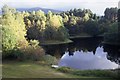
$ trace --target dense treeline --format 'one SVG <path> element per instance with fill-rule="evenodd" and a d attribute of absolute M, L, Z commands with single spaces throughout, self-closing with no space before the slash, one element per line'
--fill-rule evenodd
<path fill-rule="evenodd" d="M 66 12 L 64 12 L 60 14 L 63 18 L 63 21 L 65 26 L 68 30 L 70 35 L 74 35 L 72 36 L 76 35 L 80 35 L 83 34 L 81 35 L 85 34 L 93 36 L 96 35 L 94 36 L 98 35 L 98 31 L 97 33 L 95 32 L 95 34 L 93 34 L 93 30 L 94 31 L 96 31 L 96 29 L 100 27 L 97 26 L 98 22 L 97 20 L 99 17 L 95 15 L 97 14 L 93 14 L 91 10 L 87 9 L 82 9 L 84 10 L 78 9 L 74 9 Z"/>
<path fill-rule="evenodd" d="M 36 11 L 34 11 L 30 13 L 28 13 L 29 15 L 24 17 L 25 22 L 27 31 L 27 37 L 30 39 L 36 39 L 41 41 L 41 42 L 45 40 L 59 40 L 63 41 L 67 39 L 68 38 L 68 34 L 66 28 L 65 28 L 63 23 L 62 21 L 62 17 L 59 15 L 55 14 L 50 11 L 49 10 L 48 14 L 46 14 L 42 11 L 40 10 L 38 11 L 34 12 Z"/>
<path fill-rule="evenodd" d="M 116 41 L 120 40 L 120 39 L 117 38 L 116 40 L 113 38 L 115 38 L 119 35 L 115 36 L 114 35 L 118 32 L 117 13 L 118 9 L 116 8 L 106 8 L 104 16 L 97 16 L 95 13 L 94 15 L 90 9 L 74 9 L 69 11 L 58 13 L 52 13 L 50 10 L 47 14 L 40 10 L 38 11 L 34 11 L 30 12 L 26 11 L 20 12 L 16 11 L 16 9 L 12 8 L 10 8 L 6 5 L 4 5 L 2 9 L 2 15 L 0 18 L 0 23 L 2 26 L 2 42 L 3 52 L 5 56 L 11 54 L 11 53 L 18 57 L 23 53 L 28 53 L 33 54 L 35 53 L 34 57 L 35 56 L 42 55 L 39 53 L 44 53 L 43 49 L 39 46 L 38 46 L 40 41 L 40 44 L 45 42 L 48 41 L 62 41 L 64 42 L 68 40 L 70 36 L 88 36 L 95 37 L 100 35 L 104 35 L 105 39 L 105 41 Z M 18 54 L 19 51 L 20 54 Z M 17 55 L 16 54 L 17 51 Z"/>
<path fill-rule="evenodd" d="M 105 15 L 103 16 L 97 16 L 95 13 L 94 15 L 90 9 L 82 9 L 84 10 L 79 9 L 75 9 L 65 12 L 64 12 L 60 14 L 63 18 L 63 21 L 65 26 L 68 30 L 70 35 L 82 35 L 82 36 L 86 35 L 95 36 L 102 35 L 109 30 L 109 26 L 107 25 L 111 25 L 111 23 L 117 22 L 117 13 L 118 9 L 116 8 L 106 8 L 105 13 L 104 11 Z"/>
<path fill-rule="evenodd" d="M 35 40 L 31 40 L 28 42 L 25 36 L 27 35 L 26 33 L 27 31 L 25 27 L 26 26 L 24 22 L 24 14 L 16 11 L 16 10 L 5 5 L 2 9 L 2 13 L 3 12 L 1 19 L 0 17 L 0 24 L 2 28 L 2 48 L 3 58 L 9 57 L 12 58 L 16 58 L 20 60 L 26 58 L 31 58 L 35 60 L 37 60 L 39 56 L 43 54 L 44 52 L 44 51 L 39 45 L 38 47 L 39 42 Z"/>
<path fill-rule="evenodd" d="M 105 17 L 105 19 L 112 21 L 116 21 L 117 19 L 117 15 L 118 11 L 117 7 L 115 8 L 106 8 L 105 13 L 104 11 Z"/>
<path fill-rule="evenodd" d="M 108 22 L 109 22 L 108 28 L 105 34 L 104 35 L 104 42 L 109 44 L 116 45 L 120 45 L 120 42 L 119 44 L 120 40 L 120 31 L 119 26 L 120 24 L 119 23 L 120 19 L 119 21 L 120 17 L 120 10 L 119 12 L 120 9 L 114 8 L 106 8 L 105 14 L 105 18 L 107 21 Z M 111 22 L 111 23 L 110 24 L 110 22 Z"/>

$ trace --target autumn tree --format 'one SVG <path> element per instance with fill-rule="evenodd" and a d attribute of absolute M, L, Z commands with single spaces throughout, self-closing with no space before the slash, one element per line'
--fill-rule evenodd
<path fill-rule="evenodd" d="M 26 31 L 24 22 L 23 17 L 23 15 L 22 14 L 17 12 L 13 12 L 13 9 L 10 8 L 5 6 L 3 6 L 2 11 L 3 9 L 2 13 L 3 12 L 1 21 L 2 29 L 2 42 L 3 52 L 7 53 L 11 53 L 9 52 L 15 49 L 19 49 L 28 45 L 28 41 L 27 43 L 25 36 L 26 36 Z"/>

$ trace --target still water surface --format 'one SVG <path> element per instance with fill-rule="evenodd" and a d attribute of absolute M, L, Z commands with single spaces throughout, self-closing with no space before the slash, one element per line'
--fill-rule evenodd
<path fill-rule="evenodd" d="M 107 59 L 107 52 L 105 52 L 103 51 L 103 47 L 97 47 L 95 54 L 92 52 L 84 52 L 81 50 L 82 51 L 77 51 L 73 52 L 73 55 L 69 55 L 69 52 L 65 52 L 65 53 L 62 57 L 59 62 L 59 66 L 65 66 L 78 69 L 113 69 L 118 68 L 118 64 L 116 64 L 116 63 L 111 61 Z"/>
<path fill-rule="evenodd" d="M 114 46 L 106 45 L 101 44 L 102 40 L 102 38 L 87 38 L 83 39 L 75 39 L 73 40 L 74 42 L 70 44 L 58 45 L 44 46 L 45 50 L 46 48 L 46 53 L 50 54 L 54 56 L 59 59 L 59 61 L 58 65 L 61 66 L 71 67 L 72 68 L 84 70 L 91 69 L 115 69 L 119 67 L 120 59 L 120 48 L 118 46 Z"/>

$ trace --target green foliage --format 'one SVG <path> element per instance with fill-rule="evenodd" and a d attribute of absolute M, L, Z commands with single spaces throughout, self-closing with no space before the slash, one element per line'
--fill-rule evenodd
<path fill-rule="evenodd" d="M 26 35 L 26 30 L 24 22 L 24 15 L 21 13 L 15 12 L 17 13 L 12 13 L 12 11 L 8 11 L 12 9 L 10 9 L 7 11 L 3 11 L 5 12 L 2 16 L 1 22 L 2 28 L 2 42 L 3 56 L 13 56 L 18 59 L 25 59 L 23 58 L 27 59 L 27 57 L 30 58 L 34 59 L 32 60 L 37 60 L 40 56 L 44 54 L 44 50 L 39 46 L 39 42 L 35 40 L 30 40 L 30 46 L 28 43 L 25 37 Z M 34 15 L 34 12 L 33 13 Z"/>
<path fill-rule="evenodd" d="M 56 31 L 51 27 L 47 27 L 44 32 L 44 37 L 46 40 L 50 40 L 55 39 L 54 36 L 56 33 Z"/>
<path fill-rule="evenodd" d="M 120 39 L 115 37 L 118 37 L 119 35 L 117 23 L 112 23 L 116 21 L 117 17 L 117 8 L 106 8 L 105 12 L 105 16 L 101 17 L 100 17 L 95 14 L 93 14 L 91 10 L 87 9 L 82 9 L 84 10 L 79 9 L 75 9 L 65 12 L 58 14 L 52 13 L 50 10 L 46 15 L 42 10 L 29 12 L 25 11 L 21 12 L 17 12 L 14 8 L 10 8 L 6 5 L 4 5 L 2 9 L 2 16 L 0 16 L 0 27 L 2 30 L 2 43 L 3 51 L 4 55 L 11 54 L 15 52 L 14 56 L 15 55 L 20 55 L 27 53 L 34 56 L 34 59 L 38 59 L 39 55 L 39 54 L 44 53 L 44 52 L 41 47 L 37 46 L 39 45 L 39 40 L 42 44 L 43 43 L 46 41 L 56 41 L 60 42 L 68 40 L 69 36 L 70 35 L 74 36 L 78 36 L 84 34 L 90 35 L 93 36 L 97 36 L 106 33 L 105 38 L 106 41 L 119 41 Z M 30 41 L 28 45 L 28 43 L 26 39 L 26 38 Z M 118 36 L 117 33 L 117 31 L 118 32 Z M 26 51 L 28 52 L 23 52 Z"/>
<path fill-rule="evenodd" d="M 117 17 L 118 10 L 116 6 L 115 8 L 106 8 L 105 12 L 104 10 L 105 18 L 108 19 L 110 21 L 114 21 L 112 22 L 116 21 Z"/>
<path fill-rule="evenodd" d="M 110 23 L 103 23 L 99 24 L 99 30 L 100 34 L 102 34 L 103 35 L 106 31 L 107 33 L 109 26 L 108 28 L 109 24 Z"/>
<path fill-rule="evenodd" d="M 107 33 L 117 33 L 118 31 L 118 23 L 116 22 L 114 23 L 113 23 L 108 26 L 108 30 Z"/>
<path fill-rule="evenodd" d="M 30 43 L 30 45 L 26 47 L 23 47 L 19 50 L 23 53 L 24 57 L 23 55 L 24 59 L 38 60 L 39 60 L 39 58 L 45 54 L 45 52 L 43 48 L 39 46 L 39 41 L 35 40 L 30 40 L 29 45 Z"/>
<path fill-rule="evenodd" d="M 62 41 L 61 40 L 63 41 L 68 38 L 68 33 L 63 24 L 63 18 L 59 15 L 53 14 L 50 10 L 46 16 L 45 13 L 43 11 L 39 10 L 40 11 L 36 11 L 34 15 L 33 11 L 29 16 L 24 18 L 26 26 L 27 31 L 27 35 L 28 39 L 34 39 L 38 40 L 42 42 L 44 42 L 44 40 L 58 40 Z"/>
<path fill-rule="evenodd" d="M 2 49 L 4 54 L 2 55 L 8 55 L 8 53 L 10 54 L 12 50 L 16 49 L 20 49 L 21 47 L 26 46 L 28 45 L 26 39 L 25 40 L 26 32 L 25 26 L 24 24 L 23 15 L 21 13 L 17 13 L 17 11 L 15 14 L 15 10 L 13 13 L 13 9 L 12 9 L 8 7 L 3 7 L 2 9 L 4 13 L 3 13 L 1 21 L 2 29 L 2 47 L 3 47 Z"/>
<path fill-rule="evenodd" d="M 90 20 L 86 22 L 85 26 L 84 30 L 85 28 L 85 32 L 93 36 L 97 36 L 99 33 L 99 29 L 97 21 L 94 21 Z"/>
<path fill-rule="evenodd" d="M 60 15 L 52 14 L 52 12 L 48 12 L 47 21 L 47 26 L 52 28 L 56 30 L 60 27 L 63 26 L 62 17 Z"/>
<path fill-rule="evenodd" d="M 57 64 L 58 60 L 54 57 L 50 55 L 45 55 L 41 57 L 40 58 L 40 62 L 50 65 L 53 64 Z"/>
<path fill-rule="evenodd" d="M 118 9 L 118 15 L 117 13 L 118 17 L 118 21 L 120 25 L 120 9 Z"/>
<path fill-rule="evenodd" d="M 78 19 L 74 16 L 71 16 L 69 22 L 70 25 L 76 25 L 77 24 L 77 20 L 75 19 Z"/>
<path fill-rule="evenodd" d="M 83 19 L 85 22 L 89 20 L 89 14 L 87 12 L 84 17 L 83 18 Z"/>
<path fill-rule="evenodd" d="M 35 40 L 30 40 L 30 42 L 29 42 L 31 46 L 36 47 L 39 45 L 39 41 Z"/>
<path fill-rule="evenodd" d="M 11 59 L 16 59 L 20 61 L 24 60 L 25 59 L 25 55 L 24 54 L 21 50 L 17 49 L 15 49 L 10 52 L 12 53 L 4 57 L 8 57 L 13 58 Z M 11 56 L 12 56 L 13 57 L 11 57 Z M 8 59 L 9 59 L 9 58 L 8 58 Z"/>
<path fill-rule="evenodd" d="M 36 18 L 40 18 L 38 19 L 41 20 L 46 21 L 46 17 L 44 12 L 41 10 L 34 12 L 37 14 L 34 14 L 38 17 Z"/>
<path fill-rule="evenodd" d="M 114 44 L 115 43 L 119 43 L 120 39 L 119 38 L 120 35 L 117 33 L 106 34 L 108 33 L 104 34 L 104 41 L 109 43 L 113 43 Z M 118 44 L 118 45 L 119 45 L 120 44 Z"/>
<path fill-rule="evenodd" d="M 25 59 L 35 60 L 36 61 L 40 59 L 40 57 L 44 55 L 45 54 L 45 50 L 44 52 L 43 48 L 39 47 L 40 46 L 35 47 L 31 45 L 30 47 L 30 44 L 27 48 L 23 48 L 21 49 L 24 54 Z"/>
<path fill-rule="evenodd" d="M 84 10 L 78 9 L 74 9 L 66 12 L 61 13 L 62 18 L 63 16 L 63 21 L 65 26 L 68 30 L 70 35 L 78 36 L 84 33 L 92 36 L 96 36 L 100 33 L 99 28 L 99 26 L 95 26 L 99 24 L 98 22 L 99 20 L 98 15 L 97 17 L 95 13 L 94 15 L 90 9 L 82 9 Z M 68 18 L 65 22 L 64 19 L 65 21 L 65 16 L 68 16 Z M 102 30 L 101 33 L 102 35 Z M 94 32 L 95 30 L 95 34 Z"/>
<path fill-rule="evenodd" d="M 50 27 L 46 28 L 44 35 L 45 36 L 45 40 L 55 40 L 64 41 L 68 38 L 68 34 L 66 28 L 65 28 L 61 26 L 62 27 L 59 27 L 56 31 L 54 28 Z"/>
<path fill-rule="evenodd" d="M 61 67 L 56 70 L 63 72 L 64 73 L 69 73 L 73 70 L 71 68 L 67 67 Z"/>
<path fill-rule="evenodd" d="M 68 39 L 69 35 L 67 29 L 66 28 L 61 26 L 58 30 L 59 31 L 57 31 L 59 36 L 56 36 L 59 38 L 56 38 L 62 41 L 66 41 L 64 40 Z"/>
<path fill-rule="evenodd" d="M 50 11 L 48 11 L 47 18 L 48 21 L 52 16 L 54 14 Z"/>
<path fill-rule="evenodd" d="M 104 77 L 113 78 L 117 78 L 118 76 L 118 74 L 116 70 L 78 70 L 67 67 L 59 67 L 61 68 L 57 68 L 57 70 L 62 72 L 67 73 L 74 75 L 81 76 L 88 76 L 91 77 L 89 76 L 94 77 Z"/>
<path fill-rule="evenodd" d="M 88 70 L 84 71 L 80 70 L 76 70 L 75 72 L 74 70 L 72 74 L 76 75 L 87 76 L 91 76 L 104 77 L 108 77 L 112 78 L 116 77 L 117 79 L 117 74 L 113 72 L 108 70 L 109 71 L 105 70 Z"/>
<path fill-rule="evenodd" d="M 110 43 L 116 44 L 119 43 L 120 39 L 120 34 L 118 30 L 118 23 L 116 22 L 110 25 L 109 26 L 108 30 L 104 36 L 104 41 Z"/>
<path fill-rule="evenodd" d="M 86 13 L 87 14 L 88 14 L 91 19 L 93 16 L 93 14 L 91 10 L 89 9 L 82 9 L 84 10 L 80 9 L 75 9 L 77 8 L 73 9 L 74 10 L 70 9 L 72 10 L 65 12 L 67 15 L 71 15 L 72 14 L 77 17 L 84 17 Z"/>
<path fill-rule="evenodd" d="M 14 30 L 12 29 L 8 26 L 2 26 L 2 46 L 3 52 L 8 52 L 6 51 L 13 50 L 17 45 L 17 40 L 15 35 L 14 34 Z"/>
<path fill-rule="evenodd" d="M 2 9 L 2 14 L 8 14 L 9 12 L 14 13 L 16 13 L 16 9 L 12 8 L 10 8 L 6 5 L 4 5 Z"/>
<path fill-rule="evenodd" d="M 64 12 L 63 14 L 63 22 L 66 23 L 68 22 L 69 18 Z"/>
<path fill-rule="evenodd" d="M 35 40 L 33 39 L 38 40 L 39 40 L 40 37 L 41 39 L 41 34 L 38 28 L 36 27 L 31 27 L 27 29 L 27 38 L 30 40 Z"/>

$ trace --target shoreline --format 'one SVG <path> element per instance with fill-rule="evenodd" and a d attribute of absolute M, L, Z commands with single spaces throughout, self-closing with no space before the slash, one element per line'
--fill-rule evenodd
<path fill-rule="evenodd" d="M 120 46 L 120 44 L 115 42 L 111 42 L 113 43 L 104 41 L 101 43 L 104 44 L 109 45 Z"/>
<path fill-rule="evenodd" d="M 65 44 L 72 43 L 74 41 L 67 39 L 69 40 L 63 41 L 50 40 L 44 42 L 40 44 L 41 46 L 50 45 L 54 45 Z"/>

